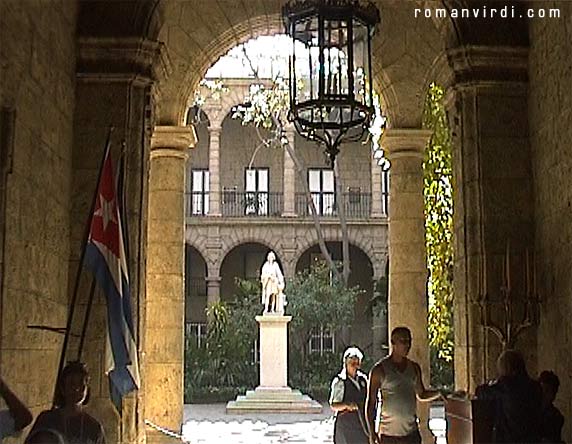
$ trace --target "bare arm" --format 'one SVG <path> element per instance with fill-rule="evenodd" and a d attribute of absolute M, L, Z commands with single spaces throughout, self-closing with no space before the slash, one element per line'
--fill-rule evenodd
<path fill-rule="evenodd" d="M 380 389 L 382 381 L 385 375 L 381 363 L 377 363 L 372 369 L 369 374 L 367 395 L 365 409 L 365 414 L 368 430 L 370 443 L 375 444 L 379 442 L 379 438 L 375 429 L 375 409 L 377 402 L 377 395 Z"/>
<path fill-rule="evenodd" d="M 14 420 L 15 426 L 15 430 L 17 431 L 21 430 L 31 423 L 33 418 L 30 411 L 23 403 L 10 389 L 0 377 L 0 396 L 4 399 L 9 410 Z"/>
<path fill-rule="evenodd" d="M 358 409 L 357 404 L 353 403 L 348 403 L 342 402 L 344 397 L 344 383 L 341 379 L 335 378 L 332 383 L 329 403 L 332 409 L 336 412 L 340 412 L 355 411 Z"/>
<path fill-rule="evenodd" d="M 422 373 L 420 367 L 416 362 L 412 362 L 413 365 L 417 374 L 416 393 L 417 397 L 420 401 L 427 402 L 433 401 L 439 399 L 444 399 L 443 395 L 438 391 L 425 388 L 422 378 Z"/>
<path fill-rule="evenodd" d="M 358 411 L 358 407 L 356 403 L 349 403 L 335 402 L 330 404 L 331 408 L 336 412 L 354 411 Z"/>

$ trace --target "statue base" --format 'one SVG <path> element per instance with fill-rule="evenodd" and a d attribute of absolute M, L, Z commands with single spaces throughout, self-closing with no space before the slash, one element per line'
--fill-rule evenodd
<path fill-rule="evenodd" d="M 322 405 L 297 390 L 292 390 L 287 383 L 287 324 L 291 321 L 291 316 L 285 316 L 275 313 L 270 313 L 262 316 L 255 316 L 259 324 L 260 362 L 260 385 L 254 390 L 247 391 L 246 395 L 238 396 L 236 400 L 228 403 L 226 409 L 227 413 L 265 412 L 318 413 L 322 412 Z"/>
<path fill-rule="evenodd" d="M 322 413 L 322 405 L 297 390 L 293 390 L 289 387 L 279 388 L 273 388 L 259 387 L 254 390 L 247 391 L 245 395 L 239 395 L 235 401 L 228 402 L 226 408 L 226 412 L 233 414 L 258 412 L 275 413 Z"/>

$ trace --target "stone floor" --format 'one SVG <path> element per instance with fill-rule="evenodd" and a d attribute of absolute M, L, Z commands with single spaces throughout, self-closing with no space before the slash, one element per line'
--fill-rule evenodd
<path fill-rule="evenodd" d="M 278 413 L 227 415 L 225 411 L 226 404 L 193 404 L 185 406 L 184 416 L 183 435 L 192 444 L 216 444 L 220 443 L 245 444 L 311 443 L 316 444 L 333 443 L 333 425 L 332 412 L 328 405 L 324 405 L 322 414 L 282 414 Z"/>

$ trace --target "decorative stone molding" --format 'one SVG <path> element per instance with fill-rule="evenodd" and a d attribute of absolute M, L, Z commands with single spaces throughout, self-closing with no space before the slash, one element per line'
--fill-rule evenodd
<path fill-rule="evenodd" d="M 387 154 L 388 159 L 391 160 L 403 157 L 414 157 L 423 158 L 426 146 L 432 134 L 432 130 L 414 129 L 398 129 L 390 128 L 383 133 L 380 143 Z"/>
<path fill-rule="evenodd" d="M 447 87 L 453 87 L 457 89 L 463 87 L 472 87 L 476 84 L 483 85 L 491 85 L 512 83 L 516 85 L 525 85 L 528 81 L 528 48 L 520 47 L 478 46 L 467 46 L 447 51 L 447 59 L 453 71 L 448 83 L 442 86 Z"/>
<path fill-rule="evenodd" d="M 195 147 L 197 140 L 196 132 L 193 126 L 156 126 L 151 139 L 151 157 L 179 157 L 186 158 L 188 155 L 188 150 Z"/>
<path fill-rule="evenodd" d="M 105 38 L 83 37 L 78 39 L 79 53 L 77 64 L 77 77 L 85 80 L 102 81 L 138 81 L 143 84 L 151 83 L 165 79 L 172 73 L 172 66 L 165 45 L 161 42 L 140 38 Z"/>

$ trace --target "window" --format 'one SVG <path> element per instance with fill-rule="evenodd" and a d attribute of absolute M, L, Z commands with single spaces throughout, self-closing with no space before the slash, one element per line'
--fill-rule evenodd
<path fill-rule="evenodd" d="M 309 190 L 312 196 L 317 211 L 319 215 L 335 215 L 335 197 L 334 174 L 332 169 L 310 169 L 308 172 L 308 178 Z"/>
<path fill-rule="evenodd" d="M 328 329 L 322 326 L 312 329 L 309 344 L 309 353 L 318 353 L 321 355 L 328 352 L 334 352 L 334 334 Z"/>
<path fill-rule="evenodd" d="M 185 340 L 188 346 L 189 341 L 193 341 L 197 347 L 201 347 L 205 345 L 206 338 L 207 334 L 207 323 L 187 323 L 185 331 Z"/>
<path fill-rule="evenodd" d="M 256 169 L 245 169 L 245 203 L 244 207 L 246 215 L 268 215 L 269 177 L 269 172 L 268 168 L 258 168 Z"/>
<path fill-rule="evenodd" d="M 191 182 L 192 189 L 191 193 L 192 197 L 191 202 L 191 207 L 192 215 L 204 215 L 208 214 L 209 210 L 209 171 L 201 169 L 192 169 Z"/>

